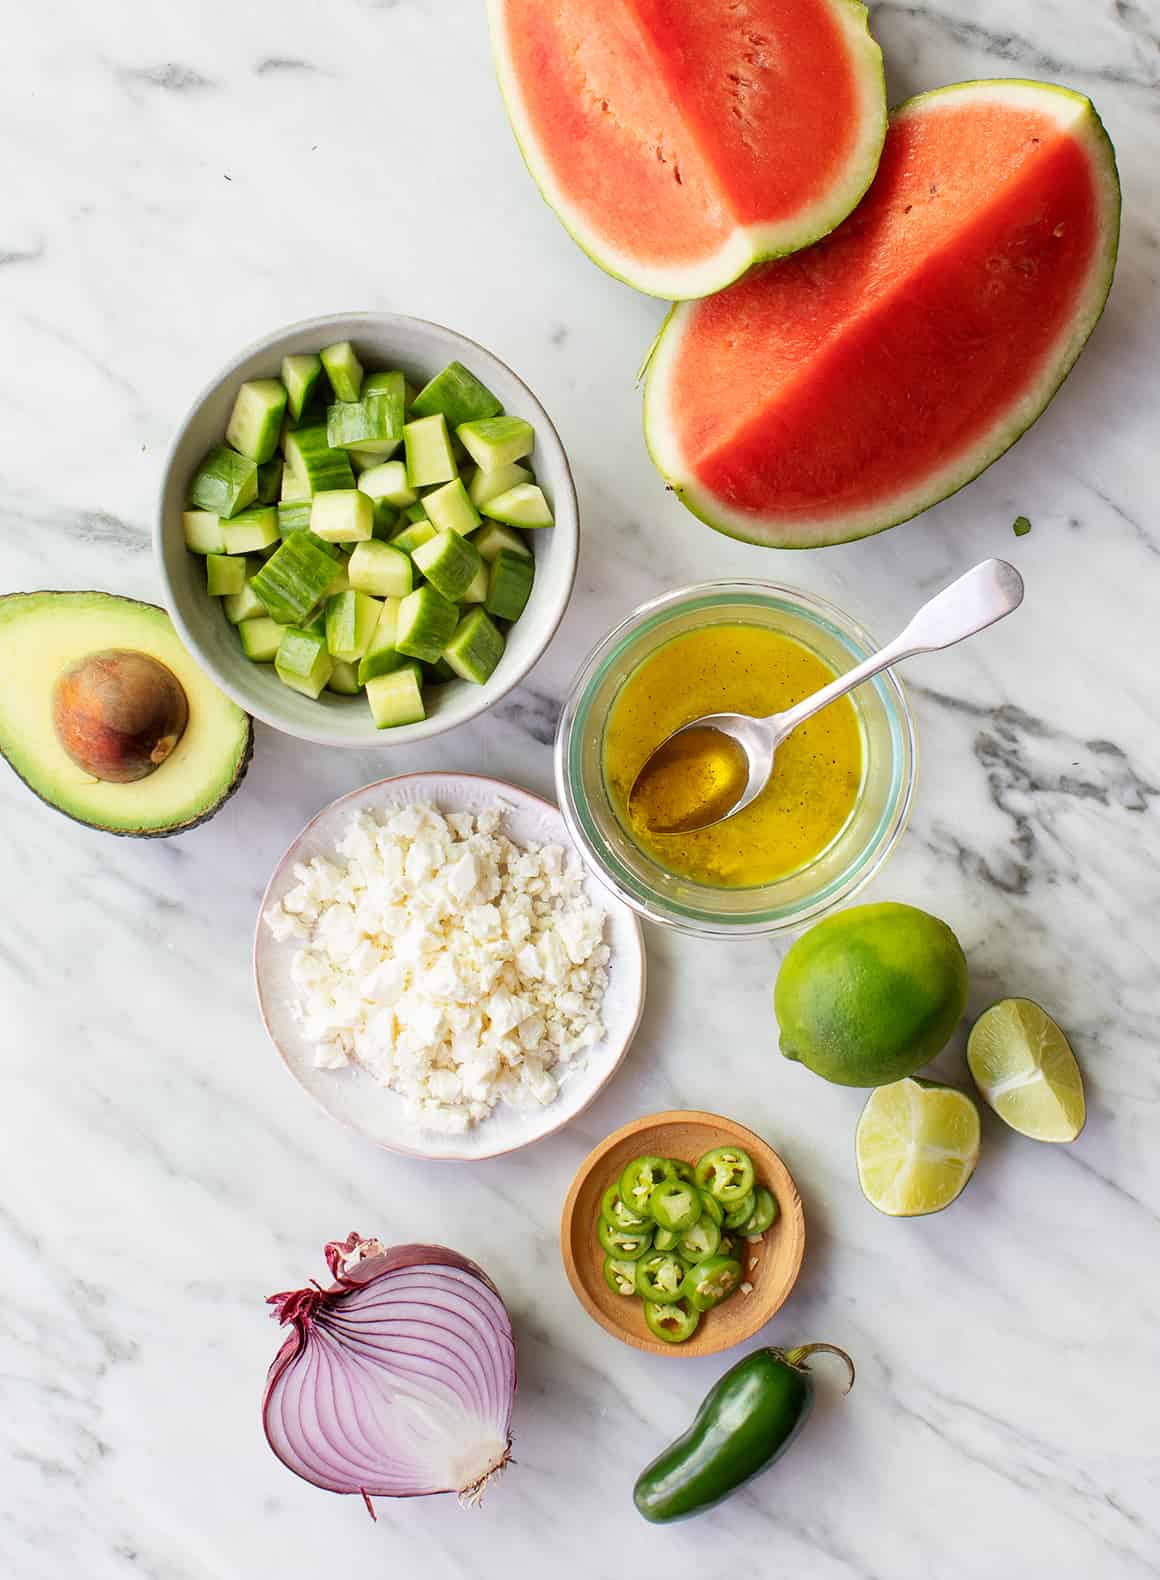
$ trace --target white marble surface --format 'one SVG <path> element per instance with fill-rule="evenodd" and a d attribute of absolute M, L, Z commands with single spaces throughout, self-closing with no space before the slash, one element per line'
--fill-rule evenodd
<path fill-rule="evenodd" d="M 1056 404 L 1012 454 L 956 499 L 879 539 L 803 557 L 777 556 L 711 535 L 667 497 L 642 448 L 632 375 L 663 310 L 596 272 L 540 203 L 523 172 L 496 96 L 476 0 L 261 0 L 256 4 L 45 1 L 8 14 L 0 99 L 0 309 L 5 369 L 2 584 L 158 592 L 148 539 L 160 454 L 190 396 L 236 345 L 281 322 L 343 307 L 387 307 L 445 320 L 494 347 L 532 382 L 556 417 L 577 469 L 586 532 L 577 594 L 562 633 L 526 688 L 489 719 L 427 749 L 343 756 L 260 732 L 245 789 L 211 825 L 169 843 L 115 842 L 66 822 L 0 773 L 4 1138 L 0 1153 L 1 1572 L 15 1580 L 204 1580 L 356 1574 L 625 1576 L 691 1568 L 828 1580 L 960 1580 L 1009 1575 L 1121 1580 L 1160 1572 L 1156 1430 L 1160 1183 L 1156 981 L 1160 768 L 1154 683 L 1160 543 L 1155 517 L 1160 346 L 1160 100 L 1155 0 L 952 0 L 873 7 L 895 96 L 977 74 L 1056 78 L 1092 92 L 1118 148 L 1127 204 L 1119 275 L 1106 317 Z M 583 648 L 645 595 L 706 573 L 784 576 L 836 599 L 885 634 L 919 598 L 978 557 L 1013 557 L 1029 579 L 1026 609 L 983 641 L 910 670 L 925 759 L 913 829 L 872 894 L 926 904 L 957 928 L 973 964 L 972 1011 L 1010 991 L 1042 999 L 1070 1030 L 1087 1075 L 1091 1119 L 1073 1149 L 1041 1149 L 986 1119 L 984 1164 L 955 1210 L 922 1222 L 885 1221 L 858 1194 L 850 1143 L 861 1094 L 825 1087 L 776 1055 L 769 999 L 781 945 L 720 946 L 651 934 L 649 1011 L 627 1066 L 596 1106 L 562 1135 L 502 1163 L 436 1168 L 379 1153 L 328 1122 L 286 1078 L 262 1036 L 249 975 L 249 934 L 260 889 L 285 842 L 327 800 L 395 766 L 484 769 L 548 791 L 554 713 Z M 722 1363 L 654 1361 L 614 1344 L 570 1296 L 556 1249 L 556 1213 L 573 1169 L 591 1144 L 628 1117 L 678 1103 L 740 1112 L 783 1149 L 805 1196 L 810 1242 L 802 1283 L 768 1337 L 842 1342 L 860 1364 L 854 1395 L 824 1404 L 793 1456 L 723 1514 L 662 1534 L 643 1525 L 628 1501 L 635 1472 L 687 1419 Z M 443 1500 L 380 1507 L 380 1521 L 292 1479 L 265 1450 L 257 1418 L 262 1376 L 279 1340 L 262 1297 L 321 1273 L 320 1245 L 354 1227 L 389 1239 L 428 1235 L 477 1256 L 509 1297 L 521 1347 L 516 1466 L 474 1516 Z M 1022 511 L 1035 530 L 1015 541 L 1009 522 Z"/>

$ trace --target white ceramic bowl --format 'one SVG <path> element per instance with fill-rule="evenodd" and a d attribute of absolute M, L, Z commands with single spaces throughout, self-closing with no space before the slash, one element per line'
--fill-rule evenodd
<path fill-rule="evenodd" d="M 608 987 L 602 1009 L 607 1036 L 561 1076 L 559 1096 L 549 1105 L 529 1114 L 500 1105 L 488 1119 L 461 1137 L 421 1131 L 405 1116 L 402 1099 L 357 1066 L 337 1071 L 315 1069 L 310 1045 L 303 1037 L 292 1009 L 291 961 L 301 944 L 292 939 L 279 943 L 264 924 L 262 915 L 294 886 L 293 866 L 316 855 L 332 854 L 353 813 L 363 810 L 377 812 L 407 804 L 429 803 L 446 812 L 480 812 L 499 804 L 507 811 L 503 830 L 517 843 L 570 843 L 562 816 L 552 804 L 515 785 L 477 775 L 431 772 L 388 778 L 336 799 L 307 826 L 283 855 L 263 895 L 255 936 L 254 965 L 259 1006 L 269 1036 L 292 1077 L 334 1118 L 383 1147 L 405 1155 L 444 1160 L 477 1160 L 506 1154 L 558 1131 L 590 1104 L 621 1064 L 639 1024 L 645 994 L 645 956 L 640 926 L 632 910 L 588 878 L 589 894 L 608 914 L 606 938 L 611 950 Z"/>
<path fill-rule="evenodd" d="M 155 538 L 166 602 L 183 640 L 208 674 L 246 711 L 279 730 L 317 744 L 354 747 L 403 745 L 429 738 L 478 716 L 518 684 L 545 651 L 563 616 L 574 582 L 578 548 L 578 503 L 566 454 L 551 420 L 531 390 L 503 363 L 474 341 L 438 325 L 409 317 L 369 312 L 320 317 L 274 332 L 243 351 L 203 391 L 180 426 L 165 465 Z M 203 562 L 184 548 L 182 517 L 189 481 L 203 454 L 222 439 L 238 386 L 247 379 L 277 375 L 284 355 L 312 351 L 349 338 L 370 368 L 401 367 L 419 386 L 454 359 L 460 360 L 491 389 L 509 413 L 529 419 L 537 433 L 533 467 L 554 511 L 555 527 L 534 533 L 535 583 L 526 611 L 511 629 L 501 664 L 484 687 L 458 680 L 427 691 L 428 717 L 419 723 L 383 731 L 375 729 L 364 697 L 346 698 L 326 691 L 315 701 L 284 687 L 269 666 L 248 662 L 217 602 L 205 594 Z"/>

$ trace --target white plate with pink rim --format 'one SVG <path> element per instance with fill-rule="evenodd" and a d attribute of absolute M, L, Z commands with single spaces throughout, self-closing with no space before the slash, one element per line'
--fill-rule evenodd
<path fill-rule="evenodd" d="M 429 804 L 442 811 L 478 814 L 497 806 L 505 813 L 502 831 L 517 844 L 570 844 L 563 817 L 553 804 L 518 786 L 492 778 L 461 773 L 419 772 L 381 780 L 337 799 L 316 816 L 289 846 L 271 877 L 261 903 L 254 945 L 254 965 L 258 1002 L 268 1035 L 293 1078 L 330 1116 L 384 1148 L 404 1155 L 440 1160 L 480 1160 L 506 1154 L 558 1131 L 583 1111 L 615 1073 L 633 1040 L 644 1007 L 645 957 L 640 924 L 633 911 L 610 896 L 589 874 L 584 878 L 590 896 L 607 914 L 605 941 L 610 946 L 609 981 L 602 1008 L 606 1037 L 565 1069 L 555 1101 L 530 1113 L 500 1104 L 487 1119 L 460 1136 L 418 1129 L 399 1095 L 356 1064 L 340 1070 L 316 1069 L 312 1044 L 304 1037 L 295 1013 L 291 966 L 302 940 L 276 941 L 262 917 L 295 886 L 294 866 L 318 855 L 332 856 L 353 815 L 360 812 L 380 813 L 406 805 Z"/>

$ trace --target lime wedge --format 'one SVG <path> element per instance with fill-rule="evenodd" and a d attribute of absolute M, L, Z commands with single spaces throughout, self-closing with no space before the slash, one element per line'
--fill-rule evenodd
<path fill-rule="evenodd" d="M 918 1216 L 943 1210 L 958 1197 L 975 1169 L 980 1147 L 980 1118 L 975 1102 L 963 1092 L 908 1078 L 875 1090 L 862 1112 L 856 1132 L 856 1153 L 860 1186 L 869 1202 L 883 1213 L 893 1216 Z"/>
<path fill-rule="evenodd" d="M 1043 1009 L 1030 1000 L 1015 998 L 994 1003 L 975 1023 L 968 1041 L 967 1057 L 970 1071 L 983 1097 L 1007 1124 L 1024 1136 L 1043 1141 L 1065 1143 L 1075 1140 L 1085 1124 L 1086 1110 L 1082 1075 L 1074 1055 L 1061 1029 Z"/>

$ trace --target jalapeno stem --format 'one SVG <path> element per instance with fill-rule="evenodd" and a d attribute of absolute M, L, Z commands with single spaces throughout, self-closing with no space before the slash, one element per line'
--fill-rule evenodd
<path fill-rule="evenodd" d="M 775 1351 L 785 1363 L 796 1370 L 809 1371 L 808 1358 L 814 1354 L 824 1352 L 838 1357 L 845 1362 L 849 1375 L 849 1380 L 844 1391 L 848 1393 L 853 1386 L 855 1379 L 855 1368 L 851 1357 L 843 1350 L 831 1344 L 820 1342 L 799 1346 L 789 1351 Z"/>

